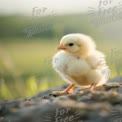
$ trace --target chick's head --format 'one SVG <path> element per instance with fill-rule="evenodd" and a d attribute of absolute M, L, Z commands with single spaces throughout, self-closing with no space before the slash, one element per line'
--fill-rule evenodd
<path fill-rule="evenodd" d="M 93 41 L 89 36 L 82 34 L 67 34 L 69 35 L 65 35 L 64 38 L 63 36 L 60 42 L 60 44 L 57 49 L 59 50 L 63 50 L 69 53 L 79 56 L 83 55 L 87 55 L 94 50 L 95 50 L 96 47 Z"/>

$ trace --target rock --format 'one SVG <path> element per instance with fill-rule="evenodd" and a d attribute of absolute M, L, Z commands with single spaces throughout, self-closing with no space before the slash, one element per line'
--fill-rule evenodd
<path fill-rule="evenodd" d="M 66 89 L 67 85 L 64 86 L 59 88 L 47 90 L 47 91 L 40 93 L 32 97 L 33 98 L 17 100 L 5 102 L 0 103 L 0 122 L 52 122 L 81 122 L 85 121 L 92 122 L 101 122 L 122 121 L 122 83 L 120 82 L 114 82 L 119 78 L 117 78 L 109 80 L 112 81 L 104 85 L 96 88 L 92 91 L 88 90 L 79 90 L 78 86 L 75 90 L 74 94 L 70 94 L 59 96 L 53 96 L 49 94 L 53 92 L 51 91 Z"/>

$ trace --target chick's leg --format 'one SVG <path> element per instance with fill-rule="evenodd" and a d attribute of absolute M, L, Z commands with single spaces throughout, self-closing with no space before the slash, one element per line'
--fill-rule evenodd
<path fill-rule="evenodd" d="M 90 88 L 88 89 L 93 90 L 96 86 L 96 84 L 91 84 Z"/>
<path fill-rule="evenodd" d="M 96 86 L 96 84 L 91 84 L 90 87 L 81 89 L 79 89 L 79 91 L 84 90 L 93 90 Z"/>
<path fill-rule="evenodd" d="M 73 93 L 73 89 L 75 86 L 75 84 L 71 84 L 69 87 L 62 91 L 56 91 L 52 92 L 53 95 L 57 95 L 70 94 L 71 93 L 72 94 Z"/>

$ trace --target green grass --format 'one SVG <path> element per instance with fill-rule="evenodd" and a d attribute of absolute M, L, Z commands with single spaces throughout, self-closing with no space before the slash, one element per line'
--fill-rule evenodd
<path fill-rule="evenodd" d="M 54 40 L 44 40 L 36 39 L 25 41 L 22 39 L 18 41 L 18 39 L 8 39 L 11 41 L 0 42 L 0 93 L 0 98 L 3 99 L 13 99 L 23 97 L 29 97 L 34 95 L 40 91 L 43 91 L 53 87 L 59 86 L 65 84 L 65 82 L 59 77 L 57 73 L 53 70 L 51 62 L 53 56 L 56 52 L 56 50 L 55 49 L 59 42 Z M 104 52 L 107 56 L 107 60 L 109 67 L 110 65 L 111 73 L 111 77 L 114 77 L 118 75 L 122 74 L 122 62 L 117 59 L 116 54 L 112 57 L 110 57 L 112 49 L 117 48 L 117 50 L 121 51 L 121 45 L 118 43 L 114 42 L 110 43 L 109 41 L 104 41 L 100 42 L 96 42 L 98 46 L 98 49 Z M 112 59 L 116 59 L 118 61 L 116 65 L 115 64 L 115 60 Z M 118 56 L 122 58 L 122 55 Z"/>

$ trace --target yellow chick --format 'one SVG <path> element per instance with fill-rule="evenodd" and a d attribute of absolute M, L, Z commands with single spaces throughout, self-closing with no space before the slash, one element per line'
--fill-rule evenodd
<path fill-rule="evenodd" d="M 92 38 L 86 35 L 78 33 L 74 34 L 70 34 L 63 36 L 60 42 L 60 45 L 56 48 L 60 51 L 53 57 L 52 65 L 53 63 L 53 67 L 59 74 L 64 80 L 71 84 L 68 88 L 63 91 L 56 91 L 52 93 L 57 94 L 64 94 L 73 93 L 73 89 L 76 85 L 81 86 L 86 86 L 91 89 L 95 88 L 97 86 L 102 85 L 106 83 L 109 77 L 110 73 L 110 71 L 106 63 L 104 54 L 97 50 L 96 51 L 96 46 Z"/>

